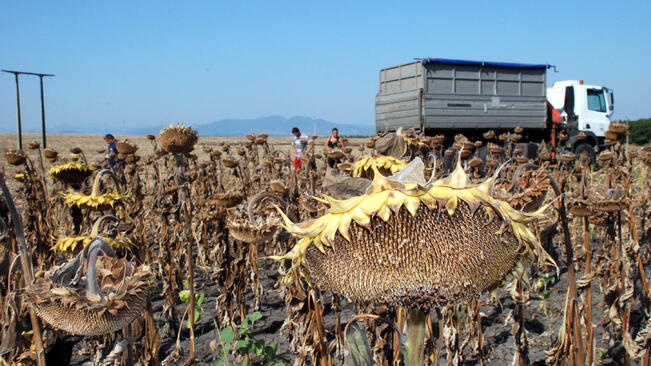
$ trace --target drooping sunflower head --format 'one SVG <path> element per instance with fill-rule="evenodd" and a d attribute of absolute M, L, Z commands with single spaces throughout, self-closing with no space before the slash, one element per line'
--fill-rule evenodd
<path fill-rule="evenodd" d="M 171 125 L 163 129 L 159 135 L 159 139 L 164 150 L 170 153 L 180 153 L 184 154 L 192 151 L 196 142 L 198 141 L 197 133 L 198 132 L 189 127 L 185 127 L 183 124 Z"/>
<path fill-rule="evenodd" d="M 216 194 L 212 197 L 210 201 L 211 205 L 218 205 L 223 207 L 228 208 L 234 207 L 241 203 L 245 198 L 243 194 L 239 192 L 225 192 Z"/>
<path fill-rule="evenodd" d="M 110 192 L 100 195 L 87 195 L 77 192 L 69 192 L 63 195 L 65 205 L 74 205 L 79 207 L 84 206 L 96 209 L 103 209 L 111 207 L 112 208 L 118 205 L 124 204 L 129 197 L 128 194 L 121 194 L 117 192 Z"/>
<path fill-rule="evenodd" d="M 427 147 L 427 144 L 423 141 L 421 139 L 405 135 L 403 137 L 405 141 L 409 147 L 413 147 L 418 149 Z"/>
<path fill-rule="evenodd" d="M 97 237 L 89 235 L 79 235 L 81 236 L 59 237 L 56 242 L 51 248 L 52 251 L 57 251 L 71 253 L 73 253 L 78 247 L 85 248 Z M 134 244 L 127 236 L 114 239 L 102 236 L 101 238 L 109 244 L 115 249 L 118 250 L 131 248 Z"/>
<path fill-rule="evenodd" d="M 78 163 L 73 162 L 69 163 L 66 163 L 50 168 L 49 173 L 50 177 L 54 179 L 58 180 L 67 184 L 81 184 L 87 178 L 92 174 L 93 168 L 84 163 Z"/>
<path fill-rule="evenodd" d="M 137 151 L 138 147 L 134 144 L 132 143 L 128 140 L 123 140 L 125 141 L 118 141 L 116 144 L 116 148 L 119 153 L 127 155 L 132 154 L 133 154 Z"/>
<path fill-rule="evenodd" d="M 31 176 L 29 174 L 25 173 L 15 173 L 13 176 L 13 178 L 17 180 L 22 182 L 26 182 L 31 180 Z"/>
<path fill-rule="evenodd" d="M 22 151 L 18 150 L 13 150 L 13 149 L 5 152 L 5 159 L 9 164 L 17 166 L 21 165 L 25 163 L 27 159 L 27 155 Z"/>
<path fill-rule="evenodd" d="M 472 186 L 460 165 L 449 177 L 425 183 L 422 162 L 417 158 L 404 169 L 390 177 L 381 176 L 374 165 L 375 177 L 366 194 L 341 201 L 326 197 L 322 201 L 330 208 L 326 214 L 316 219 L 296 224 L 283 215 L 285 228 L 300 239 L 291 251 L 277 259 L 291 260 L 293 264 L 290 278 L 298 271 L 318 286 L 361 302 L 370 302 L 412 307 L 428 308 L 478 296 L 485 291 L 495 289 L 509 273 L 520 268 L 521 259 L 526 256 L 537 258 L 542 262 L 553 263 L 526 224 L 543 217 L 545 206 L 533 213 L 526 213 L 515 210 L 507 202 L 493 198 L 488 193 L 494 177 L 477 186 Z"/>
<path fill-rule="evenodd" d="M 353 177 L 360 177 L 371 174 L 368 174 L 374 171 L 373 166 L 381 173 L 385 175 L 391 175 L 406 167 L 409 164 L 405 161 L 391 156 L 377 155 L 370 155 L 362 157 L 353 164 Z"/>
<path fill-rule="evenodd" d="M 269 218 L 260 222 L 250 223 L 247 219 L 243 219 L 240 217 L 229 217 L 225 223 L 229 230 L 229 234 L 235 239 L 247 243 L 252 243 L 270 240 L 274 235 L 278 229 L 277 215 L 276 218 Z"/>
<path fill-rule="evenodd" d="M 55 268 L 26 288 L 26 293 L 34 307 L 37 315 L 52 326 L 72 334 L 91 336 L 108 334 L 121 329 L 136 319 L 140 314 L 147 303 L 148 295 L 148 280 L 151 270 L 146 266 L 135 267 L 129 262 L 124 259 L 113 258 L 106 256 L 99 256 L 96 263 L 96 281 L 99 285 L 100 296 L 90 294 L 87 288 L 77 285 L 61 283 L 61 274 L 70 268 L 63 266 Z M 82 282 L 88 281 L 88 277 L 81 277 Z"/>

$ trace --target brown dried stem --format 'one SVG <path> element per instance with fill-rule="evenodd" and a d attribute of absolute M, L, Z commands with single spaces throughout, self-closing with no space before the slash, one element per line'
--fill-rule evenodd
<path fill-rule="evenodd" d="M 14 227 L 19 254 L 24 278 L 24 282 L 26 286 L 32 284 L 34 280 L 33 270 L 31 260 L 31 249 L 25 239 L 21 218 L 17 211 L 9 189 L 6 184 L 4 172 L 0 171 L 0 187 L 2 190 L 8 210 L 10 214 Z M 31 305 L 29 311 L 37 357 L 38 366 L 46 366 L 45 355 L 40 326 L 35 311 Z"/>

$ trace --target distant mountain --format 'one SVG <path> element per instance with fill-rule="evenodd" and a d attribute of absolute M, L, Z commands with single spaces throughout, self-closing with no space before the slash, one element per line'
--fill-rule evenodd
<path fill-rule="evenodd" d="M 95 127 L 89 124 L 80 125 L 78 126 L 66 124 L 61 124 L 59 125 L 46 125 L 46 132 L 49 133 L 74 134 L 104 134 L 103 130 L 99 130 Z M 16 127 L 15 123 L 13 124 L 8 124 L 0 129 L 0 133 L 16 133 Z M 41 133 L 41 129 L 40 125 L 37 127 L 27 127 L 23 126 L 22 133 Z"/>
<path fill-rule="evenodd" d="M 304 133 L 310 135 L 314 133 L 315 119 L 307 117 L 299 116 L 288 118 L 277 115 L 270 116 L 253 119 L 225 119 L 205 124 L 195 125 L 191 126 L 198 131 L 199 136 L 243 136 L 249 133 L 267 133 L 271 136 L 290 136 L 292 127 L 297 127 Z M 371 125 L 361 125 L 341 124 L 328 121 L 321 119 L 316 119 L 316 135 L 330 135 L 332 128 L 338 128 L 342 135 L 375 135 L 375 127 Z M 165 125 L 140 128 L 126 131 L 129 134 L 136 135 L 157 134 Z"/>
<path fill-rule="evenodd" d="M 199 136 L 243 136 L 249 133 L 267 133 L 271 136 L 291 136 L 291 129 L 296 126 L 305 134 L 310 135 L 314 133 L 315 119 L 301 116 L 296 116 L 288 118 L 277 115 L 273 115 L 254 119 L 226 119 L 204 124 L 193 124 L 192 127 L 198 131 Z M 131 128 L 120 123 L 110 126 L 102 126 L 98 128 L 96 124 L 88 123 L 81 125 L 62 124 L 47 126 L 47 133 L 54 133 L 99 134 L 110 133 L 118 135 L 137 135 L 158 134 L 165 125 Z M 321 119 L 316 119 L 316 135 L 330 135 L 332 128 L 337 127 L 343 136 L 359 135 L 375 135 L 375 127 L 371 125 L 357 125 L 336 123 Z M 0 132 L 15 132 L 15 126 L 8 125 L 0 127 Z M 28 128 L 23 130 L 24 133 L 40 133 L 40 128 Z"/>

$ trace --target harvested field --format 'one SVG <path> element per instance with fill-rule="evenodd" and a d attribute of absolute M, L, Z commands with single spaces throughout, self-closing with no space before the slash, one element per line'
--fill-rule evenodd
<path fill-rule="evenodd" d="M 48 364 L 157 364 L 352 365 L 354 354 L 371 358 L 364 364 L 409 365 L 397 330 L 413 341 L 414 314 L 422 311 L 424 364 L 454 365 L 553 364 L 649 365 L 651 334 L 650 178 L 651 149 L 616 142 L 591 165 L 582 157 L 540 150 L 537 159 L 524 159 L 510 139 L 473 142 L 457 138 L 455 150 L 446 155 L 434 137 L 395 135 L 405 149 L 396 159 L 377 156 L 382 139 L 349 138 L 344 152 L 323 151 L 324 136 L 316 139 L 315 150 L 294 173 L 290 137 L 199 137 L 192 154 L 171 154 L 163 150 L 160 140 L 140 136 L 116 137 L 137 145 L 137 152 L 120 156 L 126 163 L 105 171 L 98 167 L 107 147 L 101 135 L 48 135 L 48 147 L 58 152 L 56 160 L 42 156 L 44 150 L 27 144 L 41 136 L 24 134 L 26 164 L 13 165 L 3 158 L 0 167 L 23 223 L 17 227 L 6 197 L 0 199 L 0 364 L 36 364 L 40 347 Z M 97 168 L 76 183 L 50 169 L 64 170 L 66 162 Z M 14 134 L 0 134 L 2 152 L 16 145 Z M 415 173 L 391 180 L 385 178 L 407 166 Z M 481 144 L 490 149 L 484 159 L 473 161 Z M 327 168 L 327 156 L 338 156 L 334 171 Z M 28 247 L 21 250 L 21 229 Z M 67 166 L 78 175 L 78 165 Z"/>

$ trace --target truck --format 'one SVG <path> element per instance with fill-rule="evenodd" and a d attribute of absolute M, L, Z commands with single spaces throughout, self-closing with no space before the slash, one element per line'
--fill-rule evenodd
<path fill-rule="evenodd" d="M 606 87 L 586 84 L 581 81 L 560 81 L 546 88 L 546 72 L 554 65 L 477 61 L 435 58 L 428 58 L 379 70 L 379 89 L 375 101 L 376 131 L 380 133 L 410 129 L 429 135 L 443 134 L 449 139 L 460 133 L 472 139 L 480 139 L 482 133 L 491 130 L 501 133 L 522 127 L 522 142 L 536 144 L 544 141 L 554 146 L 558 144 L 575 153 L 587 152 L 593 161 L 596 152 L 603 148 L 604 134 L 608 127 L 614 108 L 614 92 Z M 567 133 L 569 139 L 558 139 L 559 133 Z"/>

